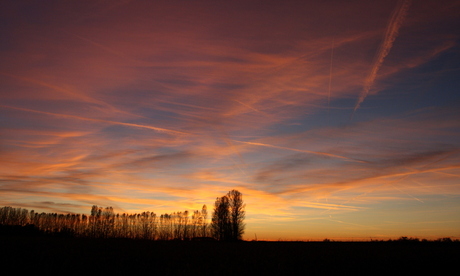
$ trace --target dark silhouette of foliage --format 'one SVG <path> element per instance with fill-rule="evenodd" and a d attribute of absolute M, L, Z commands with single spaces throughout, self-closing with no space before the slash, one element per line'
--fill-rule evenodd
<path fill-rule="evenodd" d="M 445 237 L 443 238 L 438 239 L 435 241 L 440 242 L 445 242 L 449 243 L 454 241 L 449 237 Z M 456 241 L 458 241 L 457 239 Z"/>
<path fill-rule="evenodd" d="M 211 226 L 212 230 L 212 234 L 214 238 L 220 241 L 234 241 L 241 240 L 244 233 L 245 224 L 243 223 L 245 215 L 245 206 L 243 203 L 242 194 L 236 190 L 231 190 L 224 196 L 216 199 L 213 213 Z"/>
<path fill-rule="evenodd" d="M 104 208 L 93 205 L 89 216 L 77 214 L 37 213 L 25 209 L 8 207 L 0 208 L 0 234 L 21 234 L 26 232 L 46 234 L 55 236 L 68 237 L 109 238 L 123 238 L 153 240 L 190 240 L 196 237 L 208 237 L 207 216 L 207 209 L 205 204 L 201 211 L 195 211 L 190 219 L 188 211 L 164 214 L 158 217 L 154 212 L 144 212 L 140 214 L 115 214 L 112 207 L 108 207 Z"/>
<path fill-rule="evenodd" d="M 417 238 L 414 238 L 403 236 L 401 237 L 397 240 L 395 241 L 400 242 L 405 242 L 403 243 L 412 242 L 417 242 L 421 241 Z"/>
<path fill-rule="evenodd" d="M 220 241 L 224 241 L 229 240 L 231 236 L 230 227 L 230 220 L 229 201 L 226 195 L 222 197 L 217 198 L 215 202 L 214 210 L 212 218 L 212 225 L 211 223 L 213 237 Z"/>
<path fill-rule="evenodd" d="M 245 204 L 243 203 L 242 194 L 236 190 L 232 190 L 226 195 L 229 199 L 230 214 L 231 232 L 231 240 L 241 240 L 244 233 L 245 223 L 244 225 L 245 211 Z"/>

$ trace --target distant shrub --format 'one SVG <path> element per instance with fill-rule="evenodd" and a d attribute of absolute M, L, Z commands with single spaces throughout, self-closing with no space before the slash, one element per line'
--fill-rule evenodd
<path fill-rule="evenodd" d="M 397 241 L 396 239 L 396 242 L 417 242 L 421 241 L 417 238 L 412 238 L 404 236 L 400 237 Z"/>
<path fill-rule="evenodd" d="M 434 241 L 438 242 L 453 242 L 451 238 L 449 237 L 442 237 L 444 238 L 440 238 Z"/>

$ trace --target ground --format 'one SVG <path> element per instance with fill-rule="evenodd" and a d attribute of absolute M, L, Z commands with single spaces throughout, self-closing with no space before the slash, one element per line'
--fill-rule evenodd
<path fill-rule="evenodd" d="M 34 237 L 0 236 L 1 253 L 0 260 L 6 272 L 11 268 L 16 272 L 44 272 L 51 274 L 80 275 L 84 274 L 95 275 L 130 275 L 134 273 L 142 275 L 152 274 L 163 275 L 296 275 L 303 274 L 324 275 L 340 273 L 353 274 L 371 274 L 375 275 L 391 273 L 434 271 L 438 274 L 455 268 L 460 254 L 460 243 L 456 242 L 288 242 L 241 242 L 233 243 L 211 242 L 192 242 L 170 241 L 166 242 L 118 239 L 85 239 L 50 237 Z"/>

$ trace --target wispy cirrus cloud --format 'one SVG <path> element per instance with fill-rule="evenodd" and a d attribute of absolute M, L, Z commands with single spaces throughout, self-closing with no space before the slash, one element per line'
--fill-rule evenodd
<path fill-rule="evenodd" d="M 9 3 L 0 12 L 8 26 L 0 31 L 6 42 L 0 45 L 0 202 L 38 209 L 78 212 L 93 204 L 112 206 L 127 213 L 142 210 L 165 212 L 199 208 L 206 203 L 210 212 L 215 198 L 234 188 L 243 192 L 247 204 L 248 236 L 270 232 L 296 237 L 305 237 L 305 229 L 338 236 L 338 231 L 370 231 L 379 235 L 389 235 L 393 226 L 375 220 L 424 219 L 411 204 L 430 206 L 434 213 L 445 214 L 435 202 L 445 199 L 451 211 L 458 209 L 459 118 L 456 88 L 458 49 L 458 4 L 453 1 L 424 0 L 420 2 L 401 1 L 377 3 L 359 0 L 350 2 L 265 2 L 223 3 L 213 1 L 183 2 L 128 2 L 81 4 L 70 2 L 48 5 Z M 437 229 L 442 233 L 454 224 L 445 216 Z M 356 115 L 350 122 L 350 112 Z"/>

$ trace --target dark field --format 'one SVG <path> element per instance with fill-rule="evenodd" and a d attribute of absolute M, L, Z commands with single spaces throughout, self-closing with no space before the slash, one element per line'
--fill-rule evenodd
<path fill-rule="evenodd" d="M 271 275 L 302 275 L 311 274 L 318 275 L 343 274 L 380 275 L 389 273 L 396 274 L 419 272 L 441 274 L 457 274 L 460 254 L 460 242 L 238 242 L 234 243 L 212 242 L 151 241 L 131 240 L 63 238 L 57 237 L 34 237 L 0 236 L 1 255 L 0 262 L 4 272 L 15 271 L 8 275 L 20 275 L 24 272 L 70 275 L 94 274 L 105 275 Z"/>

